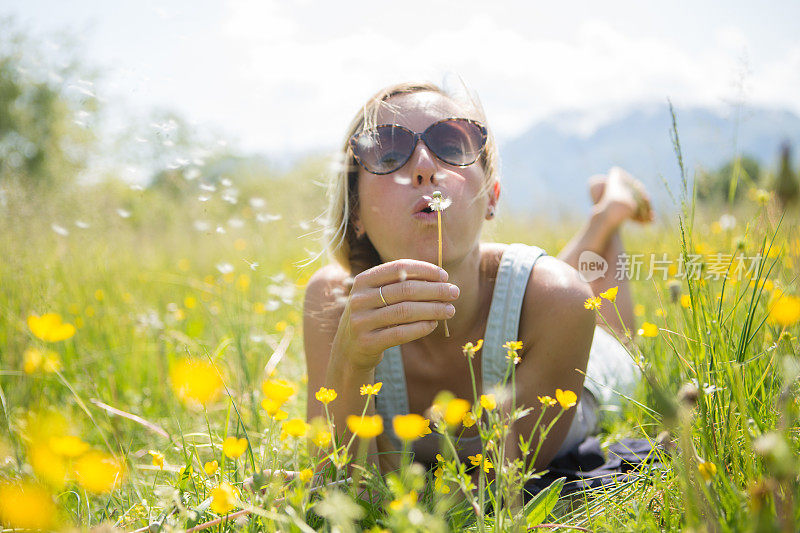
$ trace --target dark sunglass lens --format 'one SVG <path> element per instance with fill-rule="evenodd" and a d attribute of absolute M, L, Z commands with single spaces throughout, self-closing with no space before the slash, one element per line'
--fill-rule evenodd
<path fill-rule="evenodd" d="M 482 130 L 477 124 L 464 120 L 445 120 L 434 125 L 427 133 L 426 144 L 444 161 L 453 165 L 463 166 L 476 162 L 485 143 L 485 136 Z"/>
<path fill-rule="evenodd" d="M 356 139 L 354 151 L 368 171 L 378 174 L 384 174 L 392 172 L 402 166 L 408 158 L 413 150 L 413 137 L 411 133 L 401 128 L 390 126 L 380 126 L 373 130 L 362 132 Z"/>

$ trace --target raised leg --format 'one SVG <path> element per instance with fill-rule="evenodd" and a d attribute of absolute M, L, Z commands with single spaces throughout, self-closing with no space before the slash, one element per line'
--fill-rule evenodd
<path fill-rule="evenodd" d="M 634 327 L 633 307 L 629 281 L 626 279 L 616 280 L 616 268 L 620 256 L 626 252 L 619 232 L 620 226 L 629 219 L 641 222 L 650 222 L 653 217 L 649 200 L 643 185 L 622 169 L 614 166 L 607 175 L 594 175 L 589 181 L 590 194 L 594 204 L 589 219 L 559 254 L 559 258 L 577 269 L 581 252 L 590 251 L 602 257 L 608 265 L 608 270 L 604 276 L 589 282 L 595 296 L 613 287 L 618 286 L 616 301 L 620 317 L 608 302 L 600 308 L 602 318 L 598 317 L 598 324 L 605 326 L 606 321 L 619 335 L 624 336 L 625 329 L 632 331 Z"/>

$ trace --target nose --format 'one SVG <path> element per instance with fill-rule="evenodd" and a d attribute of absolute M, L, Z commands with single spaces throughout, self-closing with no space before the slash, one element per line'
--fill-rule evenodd
<path fill-rule="evenodd" d="M 416 145 L 410 161 L 412 166 L 410 167 L 413 171 L 412 178 L 412 183 L 416 186 L 423 186 L 429 184 L 436 185 L 436 173 L 438 169 L 435 156 L 421 139 L 417 139 Z"/>

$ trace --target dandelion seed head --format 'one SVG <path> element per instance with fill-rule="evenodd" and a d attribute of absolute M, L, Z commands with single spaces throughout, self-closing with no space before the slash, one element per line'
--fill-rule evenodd
<path fill-rule="evenodd" d="M 226 233 L 226 229 L 225 231 L 224 227 L 218 225 L 216 229 L 216 233 L 220 234 L 224 234 Z"/>
<path fill-rule="evenodd" d="M 232 181 L 228 178 L 223 178 L 220 182 L 223 187 L 231 187 L 232 185 Z"/>

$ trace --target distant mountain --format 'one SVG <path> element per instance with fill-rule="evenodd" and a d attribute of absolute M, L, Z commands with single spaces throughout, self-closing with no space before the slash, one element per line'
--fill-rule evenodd
<path fill-rule="evenodd" d="M 680 173 L 670 135 L 672 121 L 667 104 L 659 106 L 645 106 L 626 110 L 593 126 L 589 114 L 574 112 L 558 114 L 536 124 L 523 134 L 500 145 L 505 196 L 501 199 L 514 211 L 545 210 L 551 213 L 585 210 L 589 203 L 586 187 L 587 178 L 614 165 L 621 165 L 642 180 L 652 192 L 656 203 L 666 207 L 672 207 L 662 176 L 677 198 L 681 189 Z M 776 168 L 780 143 L 787 140 L 793 144 L 795 160 L 800 149 L 800 117 L 790 111 L 748 107 L 739 109 L 738 118 L 733 110 L 722 111 L 709 108 L 696 107 L 676 109 L 678 132 L 687 174 L 691 181 L 698 166 L 714 169 L 730 160 L 736 152 L 753 157 L 764 166 Z"/>

